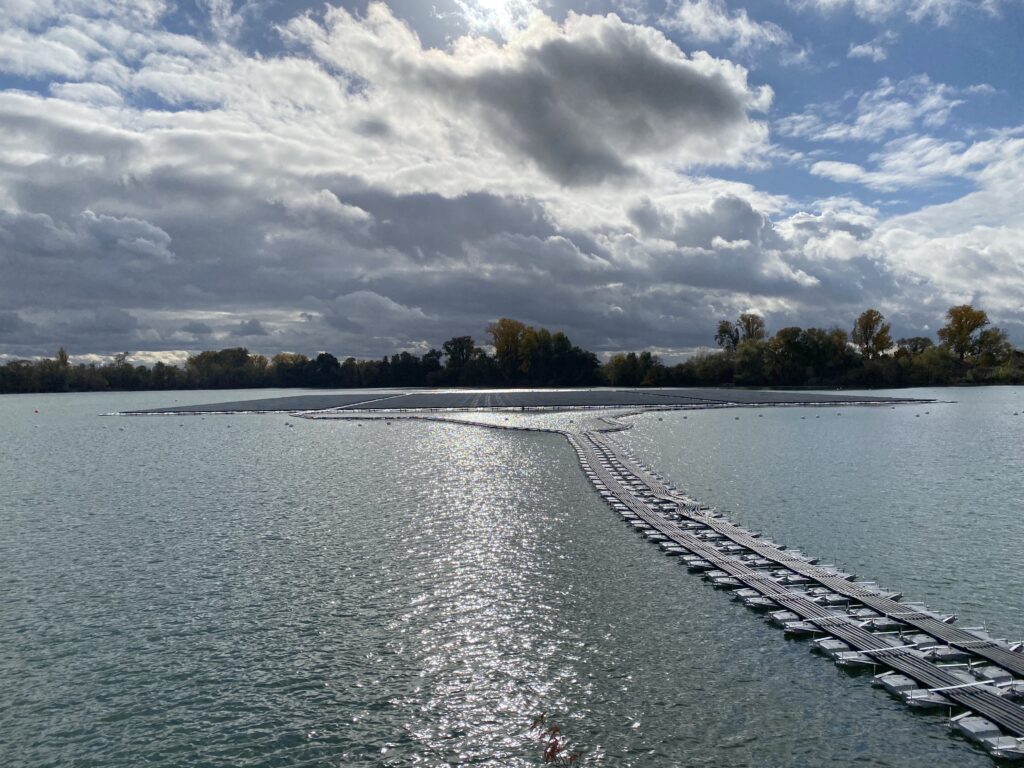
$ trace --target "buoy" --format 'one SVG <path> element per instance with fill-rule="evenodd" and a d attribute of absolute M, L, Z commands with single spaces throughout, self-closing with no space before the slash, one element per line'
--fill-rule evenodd
<path fill-rule="evenodd" d="M 39 413 L 39 409 L 37 407 L 35 410 L 34 408 L 34 413 L 37 414 Z"/>

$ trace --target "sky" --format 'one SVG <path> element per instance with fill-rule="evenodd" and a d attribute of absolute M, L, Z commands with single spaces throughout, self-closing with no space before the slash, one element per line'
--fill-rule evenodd
<path fill-rule="evenodd" d="M 128 351 L 138 360 L 181 361 L 189 352 L 233 346 L 362 357 L 428 349 L 457 334 L 485 340 L 485 325 L 503 315 L 567 332 L 574 342 L 598 352 L 650 349 L 671 362 L 712 343 L 716 320 L 760 312 L 771 331 L 791 325 L 846 328 L 865 308 L 876 307 L 892 322 L 894 336 L 935 335 L 949 306 L 968 302 L 985 310 L 1019 347 L 1024 336 L 1024 0 L 402 0 L 330 3 L 269 0 L 0 0 L 0 357 L 53 355 L 61 344 L 81 361 Z"/>

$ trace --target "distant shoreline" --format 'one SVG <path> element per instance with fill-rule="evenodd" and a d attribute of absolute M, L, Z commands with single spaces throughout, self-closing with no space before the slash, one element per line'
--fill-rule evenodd
<path fill-rule="evenodd" d="M 218 387 L 204 386 L 142 389 L 131 388 L 71 390 L 0 391 L 0 396 L 10 395 L 59 394 L 73 395 L 90 394 L 140 393 L 209 392 L 247 390 L 259 391 L 281 389 L 298 390 L 312 393 L 345 390 L 379 392 L 404 391 L 417 391 L 496 392 L 513 390 L 526 391 L 603 390 L 618 390 L 623 388 L 610 385 L 573 386 L 531 386 L 511 387 L 506 385 L 438 387 L 434 386 L 402 387 L 387 386 L 371 387 L 296 386 L 292 387 L 267 384 L 260 386 L 228 386 Z M 814 392 L 882 391 L 916 389 L 942 389 L 1002 387 L 1023 386 L 1024 382 L 956 382 L 941 384 L 865 385 L 854 386 L 816 385 L 787 386 L 781 385 L 747 386 L 727 384 L 719 385 L 713 388 L 729 391 Z M 657 391 L 663 389 L 707 389 L 699 385 L 675 387 L 653 386 L 630 387 L 643 391 Z"/>

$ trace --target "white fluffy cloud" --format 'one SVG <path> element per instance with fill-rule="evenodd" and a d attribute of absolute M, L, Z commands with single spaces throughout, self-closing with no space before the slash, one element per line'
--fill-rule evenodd
<path fill-rule="evenodd" d="M 539 4 L 533 0 L 454 0 L 465 22 L 472 31 L 479 32 L 496 31 L 507 36 L 523 28 L 533 15 L 540 12 Z"/>
<path fill-rule="evenodd" d="M 790 46 L 793 42 L 788 32 L 772 22 L 762 22 L 752 19 L 745 9 L 730 11 L 723 0 L 677 0 L 670 3 L 660 21 L 662 25 L 699 41 L 712 43 L 727 42 L 736 50 L 773 46 Z"/>
<path fill-rule="evenodd" d="M 892 134 L 908 131 L 918 126 L 934 128 L 945 124 L 953 110 L 964 103 L 964 97 L 992 90 L 983 85 L 964 89 L 934 82 L 926 75 L 919 75 L 895 82 L 885 77 L 879 81 L 876 88 L 858 96 L 851 114 L 842 101 L 817 105 L 801 113 L 784 117 L 777 122 L 777 128 L 783 135 L 805 138 L 815 141 L 843 141 L 856 140 L 875 141 Z"/>
<path fill-rule="evenodd" d="M 856 44 L 851 43 L 848 52 L 848 58 L 855 59 L 868 59 L 876 63 L 884 62 L 888 57 L 888 49 L 899 38 L 895 33 L 888 31 L 867 42 Z"/>
<path fill-rule="evenodd" d="M 817 161 L 810 167 L 810 173 L 839 181 L 860 184 L 882 191 L 939 183 L 945 180 L 957 178 L 973 180 L 984 186 L 997 182 L 997 186 L 1004 187 L 1008 181 L 1019 180 L 1019 159 L 1024 153 L 1024 141 L 1009 132 L 969 144 L 958 141 L 945 141 L 930 136 L 910 135 L 887 143 L 882 151 L 869 155 L 870 169 L 854 163 L 833 161 Z"/>
<path fill-rule="evenodd" d="M 862 17 L 879 23 L 895 15 L 905 15 L 913 21 L 923 21 L 928 20 L 940 25 L 949 24 L 957 14 L 981 11 L 990 14 L 998 13 L 1003 0 L 790 0 L 795 6 L 806 8 L 812 8 L 827 13 L 849 8 Z"/>

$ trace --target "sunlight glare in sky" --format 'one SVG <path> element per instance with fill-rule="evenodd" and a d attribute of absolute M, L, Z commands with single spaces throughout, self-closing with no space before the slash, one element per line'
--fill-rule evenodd
<path fill-rule="evenodd" d="M 458 0 L 458 4 L 461 8 L 468 24 L 473 30 L 493 30 L 505 35 L 509 32 L 524 25 L 532 12 L 538 9 L 535 3 L 530 0 Z"/>

